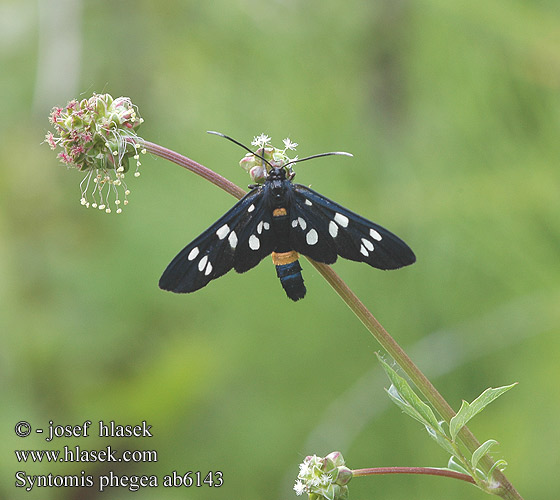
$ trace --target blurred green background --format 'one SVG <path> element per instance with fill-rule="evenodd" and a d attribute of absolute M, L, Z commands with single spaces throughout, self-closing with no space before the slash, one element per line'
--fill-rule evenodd
<path fill-rule="evenodd" d="M 292 486 L 304 456 L 341 450 L 350 467 L 445 465 L 447 458 L 420 426 L 391 405 L 382 389 L 388 385 L 373 354 L 381 348 L 307 261 L 302 261 L 309 296 L 295 304 L 285 297 L 269 259 L 245 275 L 229 274 L 193 295 L 178 296 L 157 289 L 159 276 L 174 255 L 233 205 L 235 199 L 190 173 L 159 158 L 143 157 L 142 177 L 129 179 L 130 203 L 120 216 L 79 206 L 81 173 L 67 170 L 43 142 L 51 107 L 96 93 L 130 96 L 145 120 L 140 132 L 144 138 L 179 151 L 246 187 L 250 178 L 236 165 L 245 152 L 205 130 L 219 130 L 247 143 L 264 131 L 278 144 L 287 136 L 299 143 L 299 156 L 334 150 L 352 151 L 354 158 L 328 158 L 299 165 L 297 180 L 397 233 L 411 245 L 419 260 L 413 267 L 386 273 L 352 262 L 337 262 L 335 269 L 410 354 L 455 408 L 488 388 L 519 381 L 519 385 L 471 422 L 479 440 L 496 439 L 501 443 L 496 457 L 508 460 L 507 475 L 526 498 L 555 498 L 559 489 L 560 217 L 560 9 L 557 1 L 336 0 L 216 1 L 3 0 L 0 4 L 1 173 L 0 182 L 0 388 L 2 436 L 0 498 L 115 499 L 130 496 L 128 489 L 36 488 L 29 493 L 14 487 L 16 470 L 32 474 L 158 474 L 223 470 L 224 486 L 218 488 L 144 488 L 134 498 L 259 499 L 296 498 Z M 418 476 L 391 476 L 355 479 L 350 486 L 351 499 L 479 499 L 485 495 L 464 482 Z M 35 433 L 25 439 L 15 437 L 14 426 L 21 419 L 46 429 L 50 420 L 63 425 L 102 420 L 126 424 L 149 423 L 155 437 L 142 439 L 62 438 L 50 444 Z M 17 464 L 14 449 L 59 449 L 66 445 L 92 449 L 155 449 L 158 463 Z"/>

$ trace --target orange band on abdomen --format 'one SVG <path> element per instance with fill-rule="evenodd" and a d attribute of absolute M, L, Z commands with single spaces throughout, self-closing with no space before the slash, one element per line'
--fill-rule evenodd
<path fill-rule="evenodd" d="M 300 255 L 295 251 L 290 251 L 288 252 L 279 253 L 273 252 L 271 254 L 274 265 L 284 265 L 289 264 L 298 260 Z"/>

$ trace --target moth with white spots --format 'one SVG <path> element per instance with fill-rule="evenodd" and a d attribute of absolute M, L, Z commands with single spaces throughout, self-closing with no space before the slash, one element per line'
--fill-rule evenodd
<path fill-rule="evenodd" d="M 179 253 L 171 262 L 160 279 L 159 286 L 163 289 L 178 293 L 194 292 L 233 269 L 240 273 L 246 272 L 257 265 L 261 260 L 271 254 L 282 284 L 289 298 L 296 300 L 303 298 L 306 292 L 298 259 L 298 253 L 325 264 L 333 264 L 339 257 L 366 263 L 373 267 L 384 270 L 400 268 L 415 263 L 415 255 L 405 242 L 389 231 L 330 200 L 309 188 L 292 182 L 292 176 L 286 166 L 278 167 L 271 164 L 263 185 L 257 185 L 228 212 Z"/>

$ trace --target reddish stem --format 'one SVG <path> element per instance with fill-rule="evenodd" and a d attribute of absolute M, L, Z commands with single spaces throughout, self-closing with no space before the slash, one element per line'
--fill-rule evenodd
<path fill-rule="evenodd" d="M 155 155 L 169 160 L 197 174 L 213 183 L 238 199 L 242 198 L 246 193 L 245 191 L 224 177 L 191 159 L 162 146 L 142 139 L 141 143 L 147 150 Z"/>
<path fill-rule="evenodd" d="M 473 478 L 469 475 L 449 470 L 425 467 L 379 467 L 375 468 L 369 468 L 353 470 L 353 477 L 381 474 L 419 474 L 441 476 L 462 480 L 474 484 L 476 484 Z"/>

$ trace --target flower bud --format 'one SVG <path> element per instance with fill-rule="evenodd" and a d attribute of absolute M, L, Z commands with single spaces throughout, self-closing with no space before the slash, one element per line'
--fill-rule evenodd
<path fill-rule="evenodd" d="M 352 470 L 344 466 L 340 466 L 336 468 L 337 474 L 334 479 L 335 483 L 339 485 L 344 486 L 352 479 L 353 475 L 353 474 Z"/>
<path fill-rule="evenodd" d="M 265 180 L 267 176 L 267 171 L 265 167 L 261 165 L 256 165 L 250 169 L 249 173 L 254 183 L 260 184 L 264 183 Z"/>
<path fill-rule="evenodd" d="M 254 138 L 251 144 L 257 147 L 254 153 L 247 153 L 239 162 L 240 166 L 249 173 L 254 183 L 263 184 L 271 168 L 276 167 L 281 168 L 292 161 L 286 154 L 287 149 L 294 150 L 298 143 L 293 143 L 288 139 L 284 140 L 285 149 L 281 150 L 270 145 L 271 138 L 263 133 L 259 136 Z M 291 173 L 289 166 L 286 169 L 287 173 Z"/>
<path fill-rule="evenodd" d="M 247 153 L 244 158 L 241 159 L 239 163 L 242 168 L 248 172 L 250 171 L 253 166 L 255 166 L 255 159 L 256 159 L 255 155 L 248 153 Z"/>
<path fill-rule="evenodd" d="M 341 453 L 337 451 L 329 453 L 325 458 L 326 462 L 327 463 L 333 466 L 328 469 L 329 470 L 334 467 L 338 467 L 339 466 L 344 465 L 344 459 Z"/>

